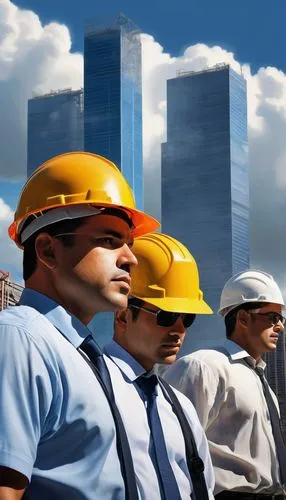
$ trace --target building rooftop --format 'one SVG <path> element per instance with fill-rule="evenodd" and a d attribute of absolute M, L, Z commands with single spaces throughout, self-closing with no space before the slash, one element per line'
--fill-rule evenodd
<path fill-rule="evenodd" d="M 85 35 L 90 35 L 102 33 L 107 33 L 110 31 L 121 29 L 126 32 L 132 32 L 133 34 L 140 33 L 140 28 L 130 19 L 123 13 L 120 13 L 110 20 L 101 21 L 97 18 L 87 20 L 85 24 Z"/>
<path fill-rule="evenodd" d="M 188 71 L 182 70 L 178 70 L 176 74 L 177 76 L 175 77 L 185 77 L 193 75 L 197 75 L 205 73 L 209 73 L 227 69 L 228 68 L 230 68 L 230 65 L 226 63 L 219 63 L 209 68 L 205 68 L 201 70 L 196 71 L 194 70 Z"/>
<path fill-rule="evenodd" d="M 75 94 L 81 92 L 83 92 L 83 88 L 78 89 L 74 90 L 71 88 L 63 88 L 65 89 L 51 90 L 50 92 L 42 94 L 36 93 L 38 92 L 33 92 L 32 97 L 32 99 L 39 99 L 56 96 L 56 95 L 71 94 Z"/>

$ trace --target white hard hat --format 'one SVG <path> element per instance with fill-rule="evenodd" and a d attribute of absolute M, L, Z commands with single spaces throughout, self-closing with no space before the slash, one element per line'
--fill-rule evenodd
<path fill-rule="evenodd" d="M 271 275 L 259 270 L 248 270 L 239 273 L 231 277 L 225 284 L 221 294 L 220 305 L 218 312 L 218 315 L 225 316 L 233 309 L 242 304 L 250 302 L 262 302 L 280 304 L 284 309 L 285 307 L 284 300 L 281 291 L 276 282 Z"/>

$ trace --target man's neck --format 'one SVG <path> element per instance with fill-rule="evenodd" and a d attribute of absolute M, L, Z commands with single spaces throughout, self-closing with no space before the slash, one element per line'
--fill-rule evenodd
<path fill-rule="evenodd" d="M 154 367 L 154 362 L 147 358 L 146 357 L 134 352 L 133 350 L 126 341 L 119 336 L 115 334 L 113 338 L 114 341 L 119 345 L 135 359 L 146 371 L 151 371 Z"/>
<path fill-rule="evenodd" d="M 44 280 L 38 280 L 33 276 L 25 281 L 25 287 L 33 290 L 44 295 L 53 300 L 59 305 L 63 307 L 67 311 L 78 319 L 85 325 L 89 323 L 93 317 L 93 315 L 85 315 L 81 304 L 76 304 L 66 300 L 60 296 L 52 285 Z"/>
<path fill-rule="evenodd" d="M 234 332 L 233 334 L 229 339 L 243 349 L 257 362 L 261 359 L 262 355 L 262 353 L 256 349 L 254 349 L 252 345 L 251 347 L 248 342 L 243 339 L 238 335 Z"/>

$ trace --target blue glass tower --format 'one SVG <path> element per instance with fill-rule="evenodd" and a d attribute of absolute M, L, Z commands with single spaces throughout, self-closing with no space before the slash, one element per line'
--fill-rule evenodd
<path fill-rule="evenodd" d="M 113 161 L 123 174 L 133 191 L 137 208 L 143 210 L 143 168 L 142 145 L 142 104 L 141 45 L 139 29 L 127 18 L 120 13 L 110 25 L 100 26 L 90 24 L 86 26 L 84 45 L 84 150 L 107 157 Z M 96 314 L 90 325 L 98 343 L 102 345 L 111 339 L 113 332 L 113 315 L 109 313 Z"/>
<path fill-rule="evenodd" d="M 141 43 L 138 28 L 128 19 L 120 14 L 109 26 L 101 27 L 87 26 L 84 43 L 84 146 L 85 150 L 105 156 L 114 162 L 122 172 L 134 192 L 137 208 L 143 209 L 143 176 L 142 153 L 142 96 L 141 73 Z"/>
<path fill-rule="evenodd" d="M 221 65 L 209 70 L 182 74 L 167 82 L 167 142 L 162 145 L 162 231 L 168 233 L 182 241 L 189 249 L 198 263 L 202 287 L 206 300 L 216 313 L 221 291 L 225 282 L 231 275 L 249 267 L 249 197 L 248 164 L 246 83 L 243 77 L 235 72 L 227 65 Z M 208 316 L 198 316 L 192 328 L 190 335 L 186 337 L 183 353 L 189 352 L 199 346 L 214 344 L 224 336 L 224 324 L 220 317 Z"/>
<path fill-rule="evenodd" d="M 28 131 L 27 164 L 27 172 L 28 176 L 43 162 L 56 155 L 71 151 L 83 150 L 83 90 L 76 90 L 66 89 L 44 95 L 35 97 L 28 101 Z"/>

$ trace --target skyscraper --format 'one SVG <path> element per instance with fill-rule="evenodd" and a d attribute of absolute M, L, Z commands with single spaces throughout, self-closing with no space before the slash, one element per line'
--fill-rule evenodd
<path fill-rule="evenodd" d="M 109 25 L 102 27 L 91 25 L 86 26 L 84 46 L 84 146 L 85 150 L 105 156 L 114 162 L 120 169 L 133 190 L 138 208 L 143 210 L 143 177 L 142 154 L 142 98 L 141 75 L 141 43 L 138 29 L 133 23 L 123 15 L 119 15 Z"/>
<path fill-rule="evenodd" d="M 249 263 L 248 226 L 249 204 L 246 84 L 245 79 L 227 65 L 220 65 L 204 71 L 184 73 L 167 82 L 167 141 L 162 146 L 162 230 L 177 238 L 187 245 L 199 265 L 201 285 L 207 301 L 215 311 L 218 309 L 220 294 L 225 281 L 233 274 L 247 268 Z M 187 336 L 183 352 L 188 352 L 199 346 L 214 344 L 224 336 L 224 326 L 221 318 L 198 316 L 192 328 L 191 336 Z"/>
<path fill-rule="evenodd" d="M 83 89 L 77 90 L 65 89 L 28 99 L 28 137 L 27 160 L 27 172 L 28 176 L 43 162 L 52 157 L 65 152 L 83 150 Z"/>
<path fill-rule="evenodd" d="M 105 156 L 115 163 L 120 169 L 131 187 L 135 196 L 137 208 L 143 210 L 143 169 L 142 146 L 142 103 L 141 48 L 140 34 L 139 30 L 132 21 L 120 14 L 110 24 L 103 26 L 91 24 L 86 26 L 84 45 L 84 146 L 85 150 Z M 96 315 L 90 325 L 99 344 L 102 345 L 112 337 L 113 323 L 113 316 L 110 312 Z"/>

